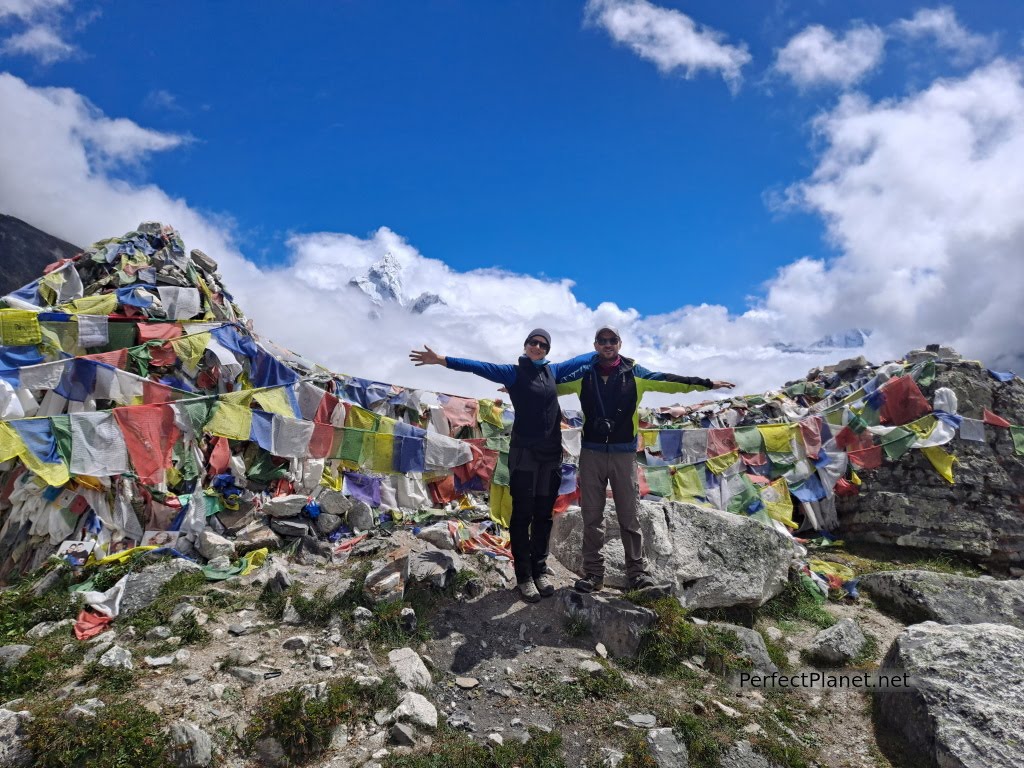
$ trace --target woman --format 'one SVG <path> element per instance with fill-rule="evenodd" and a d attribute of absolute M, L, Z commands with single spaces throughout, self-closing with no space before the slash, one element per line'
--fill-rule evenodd
<path fill-rule="evenodd" d="M 554 593 L 554 587 L 547 576 L 546 563 L 553 508 L 561 478 L 561 411 L 557 400 L 556 385 L 591 359 L 589 353 L 561 363 L 549 363 L 550 335 L 545 329 L 533 329 L 525 340 L 523 354 L 516 364 L 502 365 L 439 355 L 428 347 L 410 352 L 410 359 L 417 365 L 443 365 L 453 370 L 470 372 L 506 387 L 515 411 L 509 454 L 510 488 L 512 511 L 510 526 L 511 547 L 518 590 L 525 601 L 535 602 Z"/>

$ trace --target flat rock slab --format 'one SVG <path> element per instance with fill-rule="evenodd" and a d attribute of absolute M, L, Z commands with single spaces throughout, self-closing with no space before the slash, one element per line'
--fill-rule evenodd
<path fill-rule="evenodd" d="M 128 618 L 151 605 L 155 600 L 163 586 L 180 572 L 201 571 L 200 566 L 181 557 L 154 565 L 128 575 L 120 608 L 119 618 Z"/>
<path fill-rule="evenodd" d="M 643 632 L 657 620 L 654 612 L 622 599 L 594 593 L 585 594 L 563 589 L 558 595 L 567 617 L 586 621 L 595 640 L 603 644 L 611 655 L 621 657 L 633 657 L 637 654 Z"/>
<path fill-rule="evenodd" d="M 876 731 L 880 745 L 896 764 L 935 767 L 1019 768 L 1024 762 L 1024 629 L 996 624 L 949 625 L 927 622 L 908 627 L 893 643 L 879 671 L 904 670 L 912 677 L 909 691 L 890 690 L 875 692 Z M 916 763 L 906 763 L 906 756 L 916 756 Z"/>
<path fill-rule="evenodd" d="M 758 607 L 781 592 L 787 584 L 789 566 L 794 552 L 792 542 L 754 520 L 712 508 L 690 504 L 641 501 L 639 511 L 645 555 L 655 582 L 670 584 L 672 593 L 689 609 L 740 606 Z M 582 573 L 582 516 L 578 510 L 569 510 L 555 518 L 550 541 L 551 551 L 569 570 Z M 610 500 L 605 509 L 606 544 L 603 550 L 606 562 L 605 582 L 610 586 L 625 588 L 624 557 L 614 505 Z"/>
<path fill-rule="evenodd" d="M 967 624 L 994 623 L 1010 625 L 1024 629 L 1024 581 L 1018 580 L 1006 581 L 986 579 L 916 570 L 871 573 L 861 577 L 859 585 L 884 610 L 909 623 L 932 621 L 944 624 Z"/>

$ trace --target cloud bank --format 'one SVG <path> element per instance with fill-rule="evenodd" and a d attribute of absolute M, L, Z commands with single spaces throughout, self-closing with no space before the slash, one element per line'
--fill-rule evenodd
<path fill-rule="evenodd" d="M 0 55 L 32 57 L 45 66 L 70 57 L 75 53 L 75 47 L 63 39 L 61 28 L 61 18 L 70 8 L 70 0 L 0 0 L 0 28 L 12 24 L 22 27 L 20 31 L 12 33 L 0 41 Z"/>
<path fill-rule="evenodd" d="M 826 85 L 853 86 L 879 65 L 884 55 L 885 34 L 879 27 L 862 25 L 854 26 L 841 37 L 836 37 L 833 32 L 820 25 L 811 25 L 793 37 L 777 54 L 775 66 L 777 71 L 790 77 L 797 86 L 803 88 Z"/>

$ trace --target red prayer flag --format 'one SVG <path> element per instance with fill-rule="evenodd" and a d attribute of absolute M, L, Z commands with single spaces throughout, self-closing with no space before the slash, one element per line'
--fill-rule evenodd
<path fill-rule="evenodd" d="M 913 421 L 931 412 L 932 408 L 914 380 L 908 376 L 899 376 L 893 378 L 882 387 L 885 399 L 879 414 L 881 424 L 903 425 Z"/>
<path fill-rule="evenodd" d="M 821 428 L 823 420 L 821 416 L 814 416 L 803 419 L 799 422 L 799 426 L 802 438 L 804 443 L 806 455 L 810 458 L 817 459 L 820 455 L 822 445 L 821 434 Z"/>
<path fill-rule="evenodd" d="M 729 453 L 738 449 L 735 439 L 735 433 L 733 428 L 713 428 L 708 430 L 707 457 L 715 457 Z"/>
<path fill-rule="evenodd" d="M 1011 427 L 1011 423 L 1002 417 L 995 414 L 987 409 L 984 409 L 983 414 L 983 422 L 992 426 L 1007 428 Z"/>
<path fill-rule="evenodd" d="M 173 448 L 180 436 L 180 431 L 174 422 L 174 411 L 170 406 L 161 404 L 114 408 L 113 413 L 123 434 L 131 461 L 141 482 L 148 485 L 154 485 L 163 481 L 165 469 L 171 465 L 171 456 Z"/>
<path fill-rule="evenodd" d="M 335 428 L 329 424 L 318 423 L 314 423 L 313 431 L 311 437 L 309 445 L 309 453 L 310 457 L 316 459 L 325 458 L 330 455 L 333 441 Z"/>
<path fill-rule="evenodd" d="M 137 327 L 140 344 L 155 340 L 168 340 L 180 338 L 183 334 L 181 325 L 172 323 L 139 323 Z M 170 366 L 176 364 L 177 356 L 172 346 L 166 343 L 158 347 L 150 347 L 151 361 L 154 366 Z"/>

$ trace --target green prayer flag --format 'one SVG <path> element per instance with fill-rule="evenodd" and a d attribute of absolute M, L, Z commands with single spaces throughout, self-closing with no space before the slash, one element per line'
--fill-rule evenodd
<path fill-rule="evenodd" d="M 204 427 L 208 420 L 213 406 L 213 402 L 208 400 L 197 400 L 195 401 L 183 400 L 180 407 L 183 408 L 191 424 L 193 432 L 197 435 L 201 435 Z"/>
<path fill-rule="evenodd" d="M 763 440 L 761 432 L 754 426 L 735 428 L 734 433 L 737 445 L 740 451 L 747 454 L 756 454 L 762 452 Z"/>
<path fill-rule="evenodd" d="M 850 418 L 846 425 L 851 431 L 858 434 L 864 432 L 867 428 L 868 424 L 862 417 L 854 413 L 851 413 Z"/>
<path fill-rule="evenodd" d="M 755 502 L 760 502 L 760 495 L 753 483 L 746 475 L 737 475 L 735 481 L 743 484 L 740 490 L 732 496 L 727 505 L 727 511 L 745 516 L 749 515 L 749 506 Z"/>
<path fill-rule="evenodd" d="M 918 436 L 913 431 L 900 427 L 896 427 L 881 438 L 881 443 L 888 459 L 895 461 L 902 457 L 911 447 Z"/>
<path fill-rule="evenodd" d="M 936 369 L 934 361 L 928 359 L 921 367 L 918 373 L 914 378 L 919 387 L 927 387 L 932 385 L 934 381 Z"/>
<path fill-rule="evenodd" d="M 661 466 L 653 467 L 650 466 L 642 468 L 652 495 L 656 495 L 665 498 L 669 498 L 672 494 L 672 485 L 668 467 Z"/>
<path fill-rule="evenodd" d="M 108 343 L 102 346 L 89 349 L 99 352 L 103 352 L 114 351 L 131 347 L 136 344 L 137 328 L 136 323 L 126 322 L 108 322 Z"/>
<path fill-rule="evenodd" d="M 510 482 L 510 475 L 508 462 L 510 457 L 507 451 L 505 452 L 499 452 L 497 461 L 492 481 L 493 485 L 505 486 L 509 486 Z"/>
<path fill-rule="evenodd" d="M 353 428 L 346 427 L 344 431 L 344 435 L 341 452 L 338 458 L 357 464 L 360 463 L 363 451 L 364 440 L 368 432 Z"/>
<path fill-rule="evenodd" d="M 1015 454 L 1020 455 L 1024 455 L 1024 427 L 1020 426 L 1011 426 L 1010 431 L 1011 437 L 1013 441 Z"/>
<path fill-rule="evenodd" d="M 66 415 L 59 415 L 50 417 L 52 433 L 55 439 L 57 450 L 64 462 L 70 465 L 72 445 L 72 439 L 70 429 L 70 418 Z"/>

